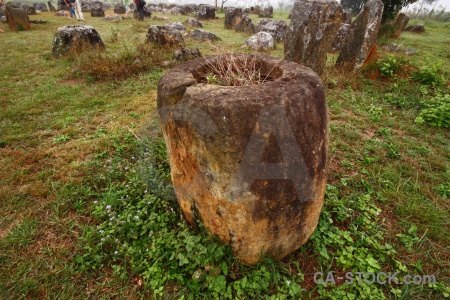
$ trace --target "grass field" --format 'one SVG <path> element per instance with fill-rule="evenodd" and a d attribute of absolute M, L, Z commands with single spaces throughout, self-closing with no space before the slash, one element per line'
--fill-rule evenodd
<path fill-rule="evenodd" d="M 404 33 L 398 41 L 380 40 L 379 59 L 358 72 L 343 74 L 329 66 L 323 78 L 330 112 L 330 171 L 325 202 L 318 228 L 306 245 L 280 262 L 265 259 L 253 267 L 242 266 L 232 255 L 230 249 L 205 234 L 203 229 L 193 230 L 184 223 L 171 189 L 169 169 L 155 111 L 157 81 L 170 68 L 163 62 L 171 58 L 172 53 L 142 46 L 148 26 L 167 22 L 150 20 L 140 23 L 129 18 L 115 24 L 85 15 L 87 24 L 96 27 L 106 46 L 106 53 L 100 56 L 90 54 L 56 60 L 51 55 L 53 35 L 58 27 L 79 22 L 42 12 L 29 18 L 46 20 L 45 24 L 33 24 L 30 31 L 11 32 L 5 24 L 0 24 L 5 33 L 0 33 L 0 244 L 0 299 L 99 299 L 120 298 L 207 299 L 214 298 L 253 299 L 441 299 L 450 295 L 450 135 L 449 126 L 450 24 L 427 21 L 425 34 Z M 390 284 L 346 283 L 341 280 L 324 285 L 314 283 L 314 273 L 331 271 L 341 277 L 347 272 L 398 272 L 399 278 L 408 275 L 435 275 L 435 284 Z M 198 47 L 204 55 L 226 52 L 249 52 L 240 47 L 249 35 L 223 29 L 223 13 L 218 19 L 204 22 L 203 28 L 217 34 L 223 40 L 215 43 L 200 43 L 186 39 L 187 47 Z M 418 49 L 412 56 L 385 53 L 380 46 L 391 42 Z M 267 54 L 283 57 L 283 44 Z M 275 18 L 287 20 L 287 12 L 276 12 Z M 168 16 L 171 21 L 185 21 L 184 16 Z M 424 122 L 414 122 L 420 113 Z"/>

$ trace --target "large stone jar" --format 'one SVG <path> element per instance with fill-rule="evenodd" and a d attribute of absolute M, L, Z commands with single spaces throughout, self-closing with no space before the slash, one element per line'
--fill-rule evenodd
<path fill-rule="evenodd" d="M 308 68 L 293 62 L 284 61 L 265 55 L 222 55 L 196 59 L 174 68 L 161 78 L 158 85 L 158 112 L 170 162 L 172 178 L 176 195 L 186 220 L 191 224 L 202 222 L 209 231 L 231 245 L 234 252 L 244 264 L 253 264 L 266 255 L 279 259 L 293 252 L 306 242 L 316 227 L 323 201 L 327 175 L 328 127 L 327 107 L 323 87 L 317 74 Z M 226 59 L 233 62 L 241 72 L 253 72 L 253 84 L 237 86 L 215 85 L 223 72 Z M 243 77 L 236 72 L 236 78 Z"/>
<path fill-rule="evenodd" d="M 99 34 L 93 27 L 85 25 L 68 25 L 59 27 L 55 33 L 53 41 L 52 52 L 54 58 L 60 58 L 67 55 L 73 54 L 80 53 L 85 50 L 104 50 L 105 46 Z"/>

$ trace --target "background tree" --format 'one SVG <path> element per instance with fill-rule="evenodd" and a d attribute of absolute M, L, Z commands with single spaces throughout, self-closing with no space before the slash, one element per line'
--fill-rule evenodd
<path fill-rule="evenodd" d="M 365 2 L 364 0 L 341 0 L 341 6 L 344 7 L 342 8 L 351 12 L 353 16 L 355 16 L 359 13 L 363 6 Z"/>
<path fill-rule="evenodd" d="M 418 1 L 416 0 L 382 0 L 384 7 L 382 21 L 382 23 L 390 22 L 388 21 L 395 19 L 396 15 L 399 13 L 401 9 L 407 6 L 416 2 Z M 436 0 L 430 0 L 433 2 Z"/>
<path fill-rule="evenodd" d="M 418 1 L 419 0 L 380 0 L 384 3 L 384 7 L 382 19 L 382 24 L 393 20 L 403 7 L 405 7 Z M 341 4 L 343 8 L 352 12 L 352 15 L 357 15 L 368 0 L 341 0 Z M 425 3 L 430 4 L 437 0 L 420 0 L 427 2 Z"/>
<path fill-rule="evenodd" d="M 224 8 L 224 4 L 229 0 L 222 0 L 221 7 L 222 12 Z"/>
<path fill-rule="evenodd" d="M 433 11 L 438 1 L 436 0 L 419 0 L 416 2 L 418 2 L 420 6 L 419 7 L 416 14 L 416 18 L 419 14 L 422 14 L 424 9 L 424 5 L 432 5 L 434 2 Z"/>

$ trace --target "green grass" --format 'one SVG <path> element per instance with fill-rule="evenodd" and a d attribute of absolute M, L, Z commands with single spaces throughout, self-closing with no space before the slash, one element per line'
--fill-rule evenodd
<path fill-rule="evenodd" d="M 440 93 L 449 93 L 446 83 L 449 79 L 448 48 L 450 29 L 447 23 L 425 23 L 427 33 L 420 35 L 405 33 L 396 42 L 419 50 L 415 55 L 398 59 L 417 68 L 442 62 L 438 72 L 445 80 L 434 86 L 407 78 L 393 69 L 384 78 L 368 79 L 366 70 L 352 74 L 340 74 L 329 66 L 324 77 L 328 104 L 330 109 L 330 171 L 325 203 L 317 230 L 306 245 L 280 262 L 265 259 L 255 266 L 245 267 L 233 257 L 228 247 L 207 236 L 204 229 L 192 229 L 184 223 L 173 194 L 165 149 L 155 114 L 157 81 L 169 69 L 156 59 L 148 61 L 145 69 L 116 78 L 113 71 L 104 73 L 82 68 L 88 64 L 75 58 L 53 59 L 51 53 L 53 34 L 59 26 L 77 23 L 46 12 L 30 18 L 47 20 L 46 24 L 33 24 L 30 31 L 10 32 L 5 24 L 0 24 L 3 50 L 0 63 L 0 213 L 0 299 L 168 298 L 203 299 L 215 298 L 268 299 L 362 298 L 441 299 L 449 293 L 449 230 L 450 134 L 448 130 L 414 122 L 426 102 Z M 109 23 L 85 14 L 88 24 L 95 27 L 105 42 L 107 58 L 141 55 L 147 26 L 166 22 L 150 20 L 140 23 L 130 19 L 117 23 Z M 434 274 L 439 281 L 436 286 L 394 285 L 316 285 L 313 280 L 314 272 L 330 270 L 342 274 L 347 271 L 397 271 L 401 274 Z M 240 47 L 249 35 L 223 29 L 223 14 L 218 14 L 219 19 L 204 22 L 204 29 L 212 31 L 222 38 L 222 42 L 200 43 L 187 39 L 187 47 L 198 47 L 205 56 L 226 51 L 250 52 Z M 268 54 L 282 58 L 283 44 Z M 287 12 L 276 13 L 274 18 L 287 20 Z M 169 16 L 170 21 L 182 21 L 188 17 Z M 171 56 L 168 52 L 157 57 L 163 59 Z"/>
<path fill-rule="evenodd" d="M 449 39 L 450 29 L 450 24 L 431 20 L 412 20 L 407 24 L 410 25 L 425 24 L 425 32 L 422 34 L 417 34 L 406 32 L 405 31 L 397 41 L 391 41 L 408 48 L 418 48 L 418 53 L 412 55 L 411 60 L 415 62 L 419 65 L 429 63 L 434 63 L 439 62 L 443 64 L 444 71 L 447 75 L 450 74 L 450 65 L 448 61 L 450 57 L 449 49 L 450 37 Z"/>

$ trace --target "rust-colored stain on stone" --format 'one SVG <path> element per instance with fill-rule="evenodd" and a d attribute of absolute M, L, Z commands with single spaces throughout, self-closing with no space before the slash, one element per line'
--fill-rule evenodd
<path fill-rule="evenodd" d="M 261 66 L 261 73 L 271 73 L 271 80 L 258 85 L 246 86 L 222 86 L 200 83 L 216 57 L 200 58 L 174 68 L 162 77 L 158 85 L 158 111 L 169 158 L 175 192 L 185 217 L 191 225 L 201 221 L 206 228 L 232 246 L 233 251 L 244 263 L 253 264 L 266 255 L 279 259 L 294 251 L 306 242 L 316 227 L 323 201 L 328 165 L 327 159 L 328 143 L 328 119 L 326 102 L 322 85 L 318 76 L 310 69 L 292 62 L 282 61 L 266 55 L 253 56 Z"/>

